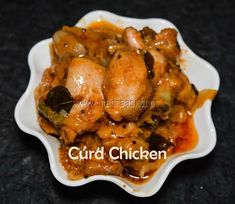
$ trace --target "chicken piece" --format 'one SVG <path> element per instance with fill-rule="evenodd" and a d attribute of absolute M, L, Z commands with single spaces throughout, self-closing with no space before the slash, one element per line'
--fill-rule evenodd
<path fill-rule="evenodd" d="M 149 71 L 152 71 L 153 73 L 152 77 L 150 77 L 154 87 L 155 87 L 158 85 L 159 81 L 165 73 L 166 72 L 168 67 L 167 66 L 168 63 L 165 56 L 155 49 L 153 48 L 150 49 L 149 48 L 145 55 L 145 63 L 147 66 Z"/>
<path fill-rule="evenodd" d="M 135 150 L 140 150 L 140 146 L 141 147 L 146 150 L 148 150 L 148 144 L 145 140 L 145 139 L 140 136 L 141 131 L 142 130 L 138 128 L 136 124 L 132 122 L 127 122 L 129 123 L 110 123 L 106 125 L 103 125 L 97 132 L 98 136 L 102 139 L 102 143 L 106 149 L 106 150 L 110 150 L 113 146 L 118 147 L 122 147 L 122 151 L 123 150 L 129 151 L 131 148 L 133 152 Z"/>
<path fill-rule="evenodd" d="M 115 43 L 109 45 L 108 51 L 110 55 L 114 55 L 118 50 L 127 50 L 131 48 L 129 47 L 136 49 L 144 49 L 145 46 L 143 40 L 142 40 L 140 32 L 138 32 L 135 28 L 131 27 L 129 27 L 124 30 L 122 35 L 123 37 L 123 42 L 122 40 Z"/>
<path fill-rule="evenodd" d="M 78 40 L 75 35 L 72 34 L 63 30 L 58 30 L 60 31 L 55 32 L 53 36 L 53 45 L 56 55 L 61 58 L 64 57 L 70 56 L 75 57 L 82 57 L 86 55 L 86 50 L 84 45 L 80 42 Z"/>
<path fill-rule="evenodd" d="M 102 89 L 104 78 L 105 72 L 103 67 L 89 60 L 81 58 L 74 58 L 72 61 L 68 71 L 66 86 L 75 101 L 75 103 L 72 108 L 67 118 L 65 119 L 64 124 L 65 124 L 62 128 L 63 132 L 62 137 L 66 143 L 73 142 L 77 134 L 81 134 L 86 131 L 92 131 L 96 124 L 95 123 L 98 119 L 102 117 L 104 113 L 104 99 Z"/>
<path fill-rule="evenodd" d="M 124 30 L 123 34 L 123 38 L 124 42 L 126 42 L 130 47 L 138 49 L 144 49 L 145 45 L 142 38 L 141 37 L 141 33 L 136 30 L 136 29 L 132 27 L 128 27 Z"/>
<path fill-rule="evenodd" d="M 63 30 L 59 30 L 53 34 L 53 41 L 51 49 L 52 59 L 52 67 L 55 78 L 53 82 L 53 84 L 64 84 L 66 77 L 68 67 L 71 62 L 71 58 L 76 57 L 83 57 L 85 56 L 87 51 L 86 50 L 85 46 L 80 42 L 76 36 L 70 33 Z"/>
<path fill-rule="evenodd" d="M 196 99 L 196 93 L 193 87 L 189 82 L 188 78 L 182 72 L 179 67 L 175 66 L 172 66 L 168 63 L 166 67 L 167 71 L 159 81 L 157 86 L 155 89 L 154 96 L 151 103 L 151 108 L 155 114 L 164 120 L 169 118 L 169 114 L 171 113 L 174 102 L 177 101 L 185 105 L 185 106 L 189 111 Z"/>
<path fill-rule="evenodd" d="M 108 48 L 110 44 L 114 44 L 116 41 L 116 35 L 112 32 L 107 32 L 97 31 L 89 29 L 85 29 L 77 27 L 72 27 L 64 26 L 63 29 L 65 31 L 71 33 L 76 36 L 79 40 L 85 47 L 87 52 L 86 53 L 86 57 L 95 62 L 103 66 L 108 66 L 109 61 L 111 57 L 108 52 Z"/>
<path fill-rule="evenodd" d="M 60 155 L 63 167 L 68 171 L 68 177 L 73 180 L 75 180 L 82 177 L 88 177 L 94 175 L 120 175 L 123 169 L 123 168 L 120 162 L 115 160 L 115 161 L 111 160 L 108 155 L 106 151 L 104 151 L 103 158 L 96 158 L 92 153 L 92 157 L 87 159 L 80 159 L 78 151 L 73 151 L 72 153 L 73 157 L 74 157 L 78 156 L 79 158 L 74 160 L 69 157 L 68 152 L 69 149 L 68 146 L 60 149 Z M 85 151 L 89 152 L 90 151 L 97 151 L 98 149 L 102 147 L 102 145 L 100 140 L 97 136 L 88 134 L 90 135 L 83 135 L 71 146 L 79 148 L 79 151 L 82 151 L 82 155 L 84 156 L 86 155 Z"/>
<path fill-rule="evenodd" d="M 144 63 L 143 58 L 134 51 L 117 51 L 111 60 L 107 72 L 107 81 L 105 85 L 105 91 L 104 91 L 107 102 L 105 109 L 112 119 L 116 121 L 120 121 L 125 118 L 126 119 L 133 121 L 137 120 L 140 114 L 146 107 L 146 105 L 150 99 L 152 94 L 152 87 L 150 82 L 147 77 L 147 69 Z"/>
<path fill-rule="evenodd" d="M 153 111 L 154 115 L 158 116 L 160 119 L 165 120 L 169 118 L 169 114 L 170 114 L 174 99 L 175 95 L 175 94 L 169 83 L 169 81 L 168 77 L 164 77 L 160 82 L 155 91 L 154 96 L 151 102 L 151 108 L 149 108 Z"/>
<path fill-rule="evenodd" d="M 84 170 L 84 175 L 85 177 L 95 175 L 120 175 L 123 169 L 123 168 L 119 161 L 115 160 L 115 161 L 111 159 L 106 151 L 104 151 L 104 158 L 102 159 L 98 159 L 94 156 L 92 156 L 92 158 L 85 161 Z M 102 145 L 101 141 L 97 136 L 93 135 L 87 135 L 83 137 L 82 136 L 81 142 L 85 145 L 88 150 L 92 150 L 95 151 L 100 147 L 102 147 Z"/>
<path fill-rule="evenodd" d="M 161 31 L 161 32 L 155 36 L 154 47 L 160 50 L 160 52 L 167 56 L 170 59 L 175 62 L 180 53 L 180 49 L 179 45 L 177 41 L 177 32 L 175 29 L 167 28 L 162 30 Z"/>
<path fill-rule="evenodd" d="M 168 78 L 167 78 L 169 85 L 176 95 L 175 98 L 177 101 L 183 104 L 184 104 L 188 111 L 191 108 L 195 101 L 197 96 L 197 92 L 196 88 L 192 85 L 186 75 L 182 72 L 180 68 L 176 66 L 172 67 L 169 70 Z"/>

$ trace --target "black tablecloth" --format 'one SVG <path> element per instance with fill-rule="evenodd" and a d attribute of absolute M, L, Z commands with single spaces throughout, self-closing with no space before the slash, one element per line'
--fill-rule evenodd
<path fill-rule="evenodd" d="M 144 1 L 106 1 L 102 0 L 96 1 L 87 0 L 77 1 L 57 1 L 51 2 L 44 0 L 34 1 L 13 1 L 1 0 L 0 13 L 0 203 L 7 203 L 135 203 L 232 203 L 235 199 L 235 164 L 234 160 L 235 152 L 235 121 L 233 117 L 235 113 L 235 71 L 235 28 L 234 24 L 235 14 L 235 7 L 233 1 L 190 1 L 186 0 L 172 1 L 156 1 L 152 0 Z M 213 64 L 219 72 L 221 79 L 221 87 L 218 95 L 213 103 L 212 114 L 218 137 L 217 145 L 211 154 L 201 159 L 187 161 L 180 164 L 174 169 L 159 192 L 150 198 L 136 198 L 128 194 L 114 184 L 102 181 L 94 182 L 84 186 L 76 188 L 67 187 L 59 183 L 53 176 L 50 170 L 46 151 L 42 144 L 35 138 L 22 132 L 15 123 L 13 115 L 15 106 L 17 101 L 26 88 L 29 78 L 29 71 L 27 61 L 27 56 L 31 47 L 40 40 L 50 37 L 54 31 L 64 25 L 73 25 L 87 12 L 98 9 L 104 9 L 121 15 L 141 18 L 158 17 L 168 19 L 178 27 L 186 43 L 199 55 Z"/>

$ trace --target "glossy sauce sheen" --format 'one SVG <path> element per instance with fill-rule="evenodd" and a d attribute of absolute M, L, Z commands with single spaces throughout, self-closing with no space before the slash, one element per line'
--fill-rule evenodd
<path fill-rule="evenodd" d="M 196 110 L 202 106 L 206 100 L 213 100 L 217 93 L 217 90 L 207 89 L 199 92 L 197 99 L 192 109 L 191 115 L 188 119 L 186 123 L 182 124 L 180 128 L 184 130 L 185 135 L 184 135 L 180 138 L 176 140 L 176 145 L 173 149 L 171 153 L 168 154 L 168 156 L 175 154 L 184 152 L 189 151 L 196 147 L 196 146 L 198 142 L 198 134 L 194 124 L 193 117 L 194 114 Z M 152 172 L 147 175 L 146 175 L 144 179 L 137 177 L 127 173 L 122 175 L 125 178 L 138 185 L 142 184 L 146 182 L 153 176 L 155 172 Z M 162 159 L 158 161 L 157 165 L 159 165 L 160 166 L 166 160 Z"/>
<path fill-rule="evenodd" d="M 206 89 L 208 90 L 204 90 L 200 91 L 197 97 L 197 99 L 195 103 L 192 108 L 191 114 L 192 114 L 187 121 L 187 123 L 183 125 L 182 124 L 182 128 L 186 130 L 185 133 L 186 134 L 182 137 L 185 139 L 182 139 L 178 140 L 173 152 L 176 153 L 178 153 L 188 151 L 193 149 L 196 145 L 198 141 L 198 134 L 194 124 L 193 117 L 194 114 L 196 110 L 202 106 L 206 100 L 213 100 L 217 93 L 217 91 L 216 90 Z"/>
<path fill-rule="evenodd" d="M 213 99 L 218 91 L 212 90 L 204 90 L 200 91 L 194 104 L 192 109 L 191 110 L 188 118 L 186 122 L 179 125 L 178 127 L 180 131 L 181 132 L 185 134 L 176 140 L 176 145 L 169 154 L 168 156 L 172 154 L 183 152 L 191 150 L 197 145 L 198 139 L 198 135 L 194 125 L 193 116 L 194 112 L 203 105 L 203 103 L 207 100 L 213 100 Z M 59 152 L 60 156 L 61 162 L 66 171 L 70 172 L 70 176 L 73 175 L 70 179 L 77 179 L 81 178 L 80 173 L 81 175 L 80 169 L 72 162 L 68 156 L 68 146 L 63 146 L 65 147 L 61 147 Z M 98 21 L 89 25 L 88 28 L 91 29 L 110 30 L 115 32 L 121 35 L 123 31 L 122 29 L 108 22 L 104 21 Z M 133 176 L 133 175 L 127 173 L 123 173 L 121 176 L 137 184 L 141 184 L 146 181 L 149 180 L 154 173 L 155 172 L 151 172 L 143 178 Z M 164 161 L 165 160 L 159 160 L 156 165 L 160 166 Z"/>
<path fill-rule="evenodd" d="M 198 141 L 198 135 L 194 125 L 193 116 L 194 112 L 203 105 L 206 100 L 213 100 L 217 93 L 217 91 L 215 90 L 207 89 L 199 92 L 197 99 L 191 111 L 191 116 L 190 116 L 185 124 L 183 124 L 181 128 L 186 130 L 185 132 L 186 134 L 182 137 L 185 139 L 182 139 L 178 140 L 176 146 L 173 151 L 173 153 L 178 153 L 188 151 L 193 149 L 196 145 Z M 89 28 L 93 28 L 95 29 L 100 28 L 106 30 L 111 30 L 121 34 L 123 31 L 122 29 L 106 21 L 102 20 L 103 21 L 99 21 L 91 23 L 88 27 Z M 183 60 L 185 59 L 180 59 Z"/>

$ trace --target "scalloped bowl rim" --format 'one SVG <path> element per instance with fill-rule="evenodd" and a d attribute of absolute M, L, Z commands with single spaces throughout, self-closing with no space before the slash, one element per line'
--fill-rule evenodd
<path fill-rule="evenodd" d="M 62 171 L 63 171 L 61 164 L 58 164 L 58 154 L 53 151 L 52 144 L 57 141 L 45 136 L 43 132 L 31 125 L 30 120 L 30 113 L 27 118 L 22 112 L 27 112 L 28 108 L 35 108 L 34 100 L 28 98 L 33 95 L 34 89 L 37 85 L 33 79 L 37 78 L 41 79 L 41 77 L 37 76 L 35 65 L 35 57 L 44 52 L 39 53 L 39 50 L 46 46 L 51 42 L 51 38 L 39 42 L 31 48 L 28 57 L 28 62 L 30 70 L 30 78 L 28 86 L 16 105 L 15 112 L 15 120 L 20 129 L 25 132 L 38 138 L 42 142 L 46 149 L 48 154 L 51 171 L 56 179 L 63 184 L 69 186 L 80 186 L 96 180 L 101 180 L 113 182 L 132 195 L 140 197 L 147 197 L 152 195 L 159 191 L 171 170 L 179 163 L 185 160 L 190 159 L 199 158 L 205 156 L 212 151 L 216 143 L 216 131 L 211 116 L 211 101 L 207 100 L 201 108 L 195 113 L 200 112 L 196 122 L 199 123 L 199 127 L 209 135 L 209 142 L 203 146 L 203 141 L 200 136 L 198 142 L 202 142 L 202 147 L 197 150 L 197 147 L 190 151 L 174 155 L 167 159 L 161 167 L 159 168 L 151 179 L 142 185 L 135 185 L 120 177 L 114 176 L 95 175 L 88 178 L 74 181 L 69 180 Z M 99 10 L 97 11 L 93 11 L 87 14 L 83 17 L 80 20 L 76 25 L 84 27 L 95 20 L 100 19 L 104 19 L 108 21 L 124 27 L 128 25 L 132 25 L 135 27 L 140 27 L 147 24 L 153 27 L 161 25 L 158 29 L 166 27 L 172 27 L 178 29 L 170 22 L 164 19 L 156 18 L 142 19 L 138 19 L 120 16 L 106 11 Z M 206 85 L 208 87 L 203 87 L 203 81 L 201 86 L 201 88 L 212 88 L 218 91 L 220 82 L 218 73 L 214 67 L 191 51 L 185 43 L 179 32 L 178 36 L 178 40 L 181 47 L 186 50 L 185 57 L 192 61 L 192 66 L 196 63 L 200 65 L 199 67 L 203 66 L 210 76 L 210 80 L 203 80 L 206 81 L 210 81 L 210 83 Z M 200 118 L 203 114 L 206 126 L 200 125 Z M 191 74 L 192 79 L 194 80 L 195 67 Z M 36 113 L 31 112 L 34 118 Z M 186 75 L 190 76 L 186 70 Z M 197 131 L 199 131 L 197 125 L 196 127 Z"/>

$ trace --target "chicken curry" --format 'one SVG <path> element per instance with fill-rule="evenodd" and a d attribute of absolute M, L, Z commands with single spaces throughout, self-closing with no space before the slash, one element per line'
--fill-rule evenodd
<path fill-rule="evenodd" d="M 166 150 L 168 155 L 193 149 L 197 143 L 197 133 L 194 127 L 193 118 L 193 112 L 207 99 L 213 99 L 217 91 L 207 90 L 199 92 L 182 71 L 179 64 L 181 50 L 177 40 L 177 30 L 170 28 L 165 28 L 158 33 L 149 27 L 145 27 L 140 30 L 130 27 L 123 29 L 104 21 L 100 21 L 92 24 L 86 28 L 64 26 L 61 30 L 55 31 L 51 47 L 52 65 L 45 70 L 41 82 L 35 91 L 35 98 L 39 124 L 45 132 L 58 138 L 61 143 L 59 151 L 61 163 L 67 172 L 70 179 L 85 178 L 94 175 L 113 175 L 122 176 L 133 181 L 144 181 L 159 168 L 163 161 L 147 159 L 137 160 L 129 160 L 125 159 L 113 160 L 107 154 L 108 150 L 114 146 L 135 150 L 141 147 L 145 150 Z M 81 149 L 86 148 L 91 150 L 103 146 L 105 150 L 104 159 L 100 160 L 94 158 L 87 160 L 73 160 L 68 157 L 68 150 L 72 145 Z"/>

